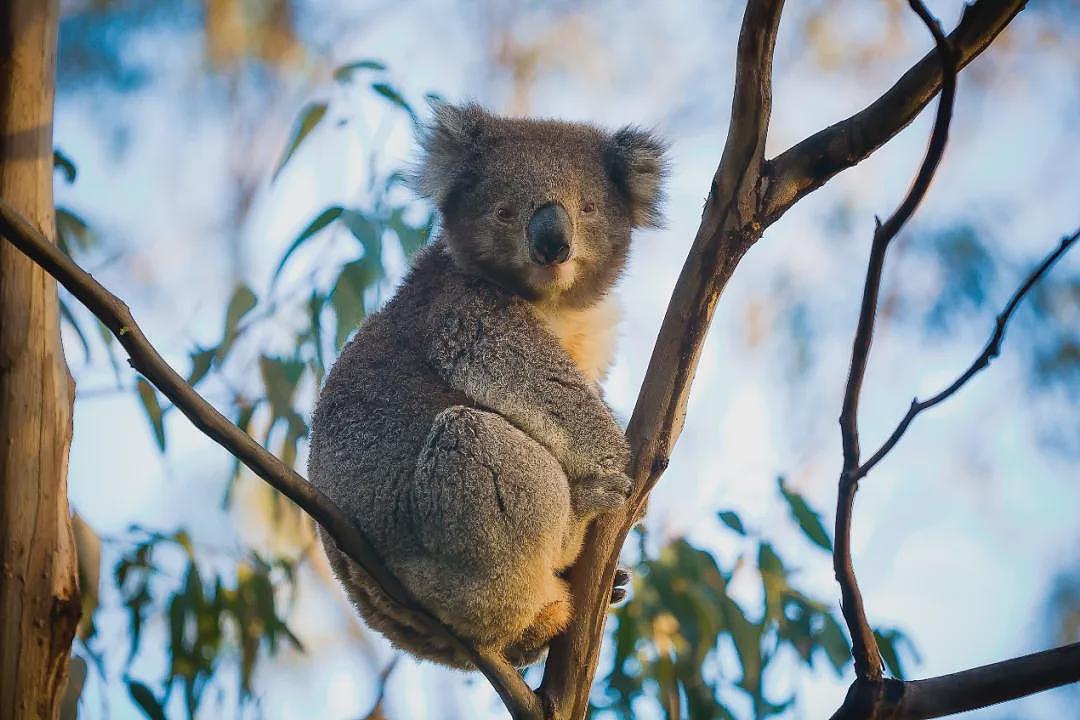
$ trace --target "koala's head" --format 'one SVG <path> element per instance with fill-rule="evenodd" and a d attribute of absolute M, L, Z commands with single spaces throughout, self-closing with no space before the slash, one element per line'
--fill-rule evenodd
<path fill-rule="evenodd" d="M 514 119 L 495 116 L 474 105 L 459 107 L 439 103 L 434 105 L 434 118 L 421 137 L 423 156 L 415 177 L 418 191 L 436 202 L 442 214 L 445 240 L 458 267 L 473 272 L 533 301 L 550 301 L 575 307 L 591 304 L 612 285 L 624 266 L 632 228 L 658 225 L 662 180 L 665 173 L 664 144 L 644 130 L 627 127 L 612 133 L 584 124 L 545 120 Z"/>

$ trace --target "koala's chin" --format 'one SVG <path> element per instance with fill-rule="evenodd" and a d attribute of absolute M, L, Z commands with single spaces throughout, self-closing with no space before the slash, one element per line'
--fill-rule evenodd
<path fill-rule="evenodd" d="M 545 266 L 531 262 L 526 271 L 527 277 L 526 283 L 532 291 L 532 299 L 537 302 L 549 302 L 556 301 L 573 288 L 579 276 L 578 267 L 580 262 L 572 256 L 566 261 L 557 265 Z"/>
<path fill-rule="evenodd" d="M 586 124 L 495 117 L 479 108 L 439 105 L 421 140 L 424 156 L 416 178 L 419 191 L 436 202 L 442 221 L 439 236 L 415 257 L 412 268 L 387 305 L 367 318 L 331 369 L 316 406 L 309 452 L 309 477 L 363 530 L 390 570 L 423 606 L 473 646 L 498 651 L 517 666 L 535 662 L 570 621 L 571 601 L 563 573 L 577 558 L 589 523 L 598 515 L 621 508 L 632 485 L 625 472 L 629 454 L 624 434 L 598 390 L 612 359 L 618 315 L 609 291 L 625 264 L 632 229 L 657 223 L 664 146 L 649 133 L 633 127 L 611 132 Z M 470 657 L 396 603 L 321 532 L 330 565 L 367 623 L 413 655 L 457 667 L 470 668 Z"/>

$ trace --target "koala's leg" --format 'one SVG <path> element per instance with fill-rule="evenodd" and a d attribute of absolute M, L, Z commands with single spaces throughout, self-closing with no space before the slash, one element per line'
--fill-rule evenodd
<path fill-rule="evenodd" d="M 403 565 L 405 579 L 419 598 L 455 629 L 482 644 L 498 648 L 517 662 L 531 661 L 568 622 L 570 609 L 566 584 L 555 573 L 564 566 L 565 548 L 572 518 L 570 486 L 559 462 L 543 447 L 495 413 L 455 405 L 442 411 L 436 418 L 417 463 L 412 503 L 416 535 L 423 552 Z"/>

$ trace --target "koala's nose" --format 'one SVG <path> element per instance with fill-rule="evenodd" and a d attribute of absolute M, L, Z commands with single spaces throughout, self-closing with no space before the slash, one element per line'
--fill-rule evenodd
<path fill-rule="evenodd" d="M 570 257 L 572 230 L 570 219 L 562 205 L 553 202 L 539 207 L 533 214 L 528 223 L 526 232 L 530 250 L 530 255 L 534 262 L 544 265 L 552 265 L 565 262 Z"/>

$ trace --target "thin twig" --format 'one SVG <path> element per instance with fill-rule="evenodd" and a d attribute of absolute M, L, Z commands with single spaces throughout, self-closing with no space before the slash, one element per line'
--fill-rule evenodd
<path fill-rule="evenodd" d="M 1014 293 L 1003 310 L 996 318 L 993 331 L 984 349 L 965 371 L 943 390 L 926 400 L 913 399 L 908 411 L 890 436 L 876 452 L 850 475 L 855 482 L 863 477 L 889 453 L 904 434 L 917 415 L 947 399 L 969 381 L 976 374 L 987 367 L 1000 353 L 1007 324 L 1021 301 L 1028 292 L 1073 245 L 1080 236 L 1080 228 L 1071 235 L 1064 237 L 1056 248 L 1047 255 Z"/>
<path fill-rule="evenodd" d="M 762 222 L 768 227 L 801 198 L 819 188 L 835 175 L 865 159 L 909 124 L 934 97 L 942 83 L 941 65 L 936 50 L 932 50 L 916 63 L 889 89 L 863 110 L 808 137 L 769 161 L 769 182 L 761 210 Z M 1026 0 L 978 0 L 965 6 L 961 19 L 949 36 L 958 72 L 982 52 L 1026 5 Z"/>
<path fill-rule="evenodd" d="M 377 695 L 371 710 L 364 716 L 362 720 L 386 720 L 386 716 L 384 712 L 383 707 L 390 677 L 401 659 L 401 654 L 395 654 L 391 660 L 379 674 L 377 681 Z"/>
<path fill-rule="evenodd" d="M 933 35 L 937 47 L 943 78 L 942 89 L 932 134 L 924 159 L 909 190 L 895 212 L 883 223 L 877 222 L 874 234 L 841 414 L 839 419 L 843 448 L 843 470 L 840 477 L 836 518 L 834 554 L 834 570 L 842 593 L 842 609 L 852 640 L 855 668 L 858 678 L 876 682 L 882 678 L 882 664 L 879 649 L 866 617 L 852 562 L 850 545 L 851 515 L 858 480 L 853 476 L 859 465 L 860 455 L 858 436 L 858 405 L 872 340 L 884 260 L 889 244 L 910 217 L 925 195 L 942 156 L 947 140 L 955 93 L 956 70 L 951 47 L 940 26 L 920 0 L 908 0 L 911 6 Z"/>
<path fill-rule="evenodd" d="M 493 685 L 515 718 L 539 719 L 543 717 L 537 697 L 505 659 L 493 653 L 479 650 L 456 635 L 418 602 L 387 568 L 362 531 L 325 495 L 220 413 L 166 363 L 142 332 L 125 304 L 101 285 L 44 237 L 37 228 L 5 201 L 0 200 L 0 234 L 57 280 L 106 325 L 129 354 L 129 364 L 181 410 L 197 428 L 242 462 L 258 476 L 290 499 L 326 529 L 346 555 L 356 563 L 397 603 L 427 624 L 432 634 L 441 635 L 467 654 Z"/>

